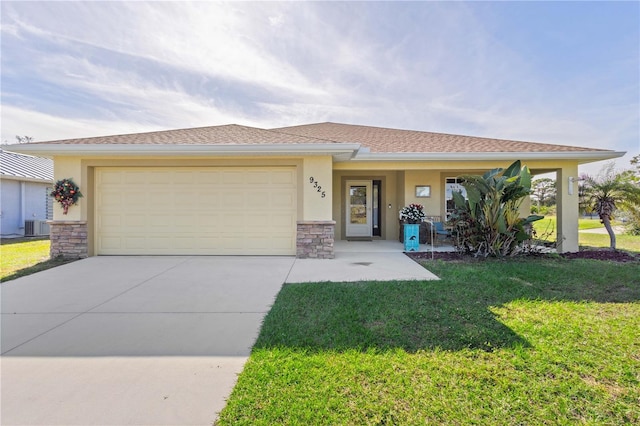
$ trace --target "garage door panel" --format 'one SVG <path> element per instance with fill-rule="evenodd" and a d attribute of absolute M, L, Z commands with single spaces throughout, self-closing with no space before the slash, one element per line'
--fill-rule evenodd
<path fill-rule="evenodd" d="M 107 192 L 105 191 L 98 195 L 99 200 L 99 204 L 112 206 L 113 208 L 117 208 L 123 204 L 122 200 L 123 196 L 121 192 Z"/>
<path fill-rule="evenodd" d="M 271 199 L 270 204 L 271 208 L 276 208 L 288 211 L 295 208 L 296 201 L 295 196 L 287 192 L 283 191 L 277 191 L 272 193 L 270 199 Z"/>
<path fill-rule="evenodd" d="M 103 214 L 101 216 L 99 225 L 103 227 L 111 227 L 115 229 L 119 228 L 123 225 L 122 221 L 123 217 L 118 214 Z"/>
<path fill-rule="evenodd" d="M 230 185 L 236 185 L 244 183 L 244 178 L 248 172 L 241 171 L 237 170 L 226 170 L 221 172 L 221 180 L 223 184 Z"/>
<path fill-rule="evenodd" d="M 255 172 L 247 173 L 245 179 L 245 183 L 252 185 L 267 185 L 271 183 L 271 173 L 266 171 L 259 172 Z"/>
<path fill-rule="evenodd" d="M 125 171 L 123 174 L 122 184 L 123 183 L 127 185 L 132 185 L 146 183 L 154 183 L 154 173 L 150 172 L 148 173 L 142 170 L 137 171 Z"/>
<path fill-rule="evenodd" d="M 101 175 L 101 182 L 104 184 L 118 184 L 122 183 L 123 175 L 120 171 L 116 171 L 104 170 Z"/>
<path fill-rule="evenodd" d="M 284 170 L 280 171 L 274 171 L 271 175 L 271 183 L 276 184 L 295 185 L 296 179 L 294 170 Z"/>
<path fill-rule="evenodd" d="M 196 180 L 196 173 L 191 172 L 187 171 L 181 172 L 183 171 L 178 171 L 173 174 L 173 184 L 184 185 L 193 185 Z"/>
<path fill-rule="evenodd" d="M 96 168 L 96 248 L 98 254 L 265 254 L 295 255 L 296 210 L 297 206 L 295 168 L 256 167 L 252 168 Z"/>
<path fill-rule="evenodd" d="M 122 247 L 122 242 L 120 237 L 102 237 L 99 242 L 100 242 L 100 246 L 99 248 L 104 251 L 113 250 L 118 250 Z"/>
<path fill-rule="evenodd" d="M 221 183 L 220 172 L 218 171 L 198 171 L 195 175 L 196 180 L 194 184 L 209 186 L 216 186 Z"/>
<path fill-rule="evenodd" d="M 145 226 L 147 220 L 147 216 L 142 214 L 132 214 L 128 215 L 124 218 L 125 222 L 125 226 L 128 228 L 132 228 L 143 227 Z"/>
<path fill-rule="evenodd" d="M 288 214 L 274 214 L 270 216 L 271 221 L 271 225 L 275 227 L 288 228 L 296 225 L 296 219 L 294 215 Z"/>

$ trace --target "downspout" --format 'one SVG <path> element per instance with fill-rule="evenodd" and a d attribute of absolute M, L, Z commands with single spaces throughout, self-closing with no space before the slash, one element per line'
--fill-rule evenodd
<path fill-rule="evenodd" d="M 25 227 L 26 213 L 26 182 L 22 181 L 20 183 L 20 211 L 18 229 L 23 229 L 23 231 Z"/>

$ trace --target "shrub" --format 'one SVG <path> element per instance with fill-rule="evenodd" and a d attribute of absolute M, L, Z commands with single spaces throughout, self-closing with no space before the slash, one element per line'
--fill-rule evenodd
<path fill-rule="evenodd" d="M 462 184 L 466 190 L 468 199 L 464 198 L 461 192 L 454 192 L 453 196 L 455 208 L 449 222 L 453 227 L 454 243 L 458 251 L 484 256 L 510 256 L 520 251 L 524 242 L 531 238 L 531 224 L 544 216 L 531 215 L 526 218 L 520 218 L 519 209 L 524 199 L 531 192 L 531 174 L 526 166 L 522 167 L 518 159 L 506 169 L 499 168 L 491 170 L 482 175 L 469 175 L 461 176 Z"/>

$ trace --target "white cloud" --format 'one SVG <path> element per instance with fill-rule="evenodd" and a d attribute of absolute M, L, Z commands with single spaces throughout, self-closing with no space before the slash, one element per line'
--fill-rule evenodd
<path fill-rule="evenodd" d="M 272 55 L 260 36 L 266 27 L 260 23 L 267 20 L 265 7 L 260 4 L 192 3 L 183 2 L 169 3 L 115 2 L 111 3 L 40 3 L 29 11 L 29 19 L 16 12 L 9 14 L 20 31 L 48 40 L 61 45 L 71 43 L 99 48 L 133 57 L 156 61 L 159 66 L 165 65 L 200 74 L 253 84 L 274 91 L 285 91 L 300 95 L 323 96 L 322 92 L 309 83 L 303 74 Z"/>
<path fill-rule="evenodd" d="M 158 129 L 143 125 L 138 122 L 109 120 L 71 119 L 12 106 L 2 105 L 2 143 L 16 143 L 15 135 L 32 136 L 35 142 L 51 140 L 77 138 L 103 135 L 133 133 L 156 130 Z"/>
<path fill-rule="evenodd" d="M 3 86 L 3 105 L 14 109 L 3 115 L 3 133 L 8 122 L 10 140 L 34 127 L 53 132 L 51 138 L 67 127 L 70 133 L 92 128 L 85 123 L 97 122 L 100 130 L 113 120 L 114 128 L 153 129 L 236 123 L 262 127 L 281 126 L 320 121 L 334 121 L 618 149 L 625 149 L 636 140 L 638 104 L 606 85 L 610 75 L 596 78 L 587 69 L 568 80 L 548 81 L 535 62 L 521 53 L 509 40 L 493 36 L 492 26 L 500 25 L 499 18 L 489 20 L 477 10 L 499 6 L 433 2 L 416 3 L 180 2 L 74 2 L 2 3 L 3 75 L 15 78 Z M 40 91 L 13 85 L 21 74 L 41 85 Z M 627 91 L 639 90 L 632 82 Z"/>

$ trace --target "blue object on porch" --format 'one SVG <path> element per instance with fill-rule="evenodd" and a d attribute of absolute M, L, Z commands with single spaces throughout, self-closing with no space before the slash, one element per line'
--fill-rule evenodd
<path fill-rule="evenodd" d="M 445 238 L 451 236 L 451 231 L 446 229 L 445 228 L 443 222 L 434 222 L 434 226 L 435 228 L 436 234 L 440 236 L 441 235 L 445 237 Z"/>
<path fill-rule="evenodd" d="M 404 224 L 404 251 L 419 251 L 419 230 L 420 224 Z"/>

